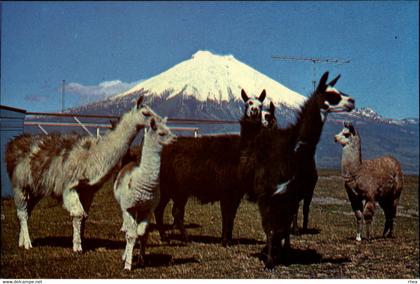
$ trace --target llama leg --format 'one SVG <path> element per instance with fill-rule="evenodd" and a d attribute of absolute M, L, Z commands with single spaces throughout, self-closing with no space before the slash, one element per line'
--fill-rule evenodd
<path fill-rule="evenodd" d="M 221 208 L 222 218 L 222 245 L 226 247 L 231 244 L 233 239 L 232 236 L 233 229 L 235 216 L 241 200 L 242 196 L 240 193 L 238 196 L 232 195 L 226 198 L 222 199 L 220 204 Z"/>
<path fill-rule="evenodd" d="M 266 269 L 272 269 L 274 266 L 273 246 L 274 234 L 274 233 L 271 229 L 267 235 L 267 258 L 265 264 Z"/>
<path fill-rule="evenodd" d="M 296 211 L 294 215 L 293 216 L 293 220 L 292 231 L 294 235 L 298 235 L 299 234 L 298 223 L 298 214 L 299 206 L 298 206 Z"/>
<path fill-rule="evenodd" d="M 94 191 L 90 190 L 83 190 L 79 193 L 79 197 L 83 208 L 85 213 L 84 217 L 82 218 L 81 225 L 80 234 L 83 241 L 84 238 L 85 226 L 88 215 L 88 213 L 92 204 L 94 195 Z"/>
<path fill-rule="evenodd" d="M 314 191 L 318 178 L 318 176 L 316 172 L 314 172 L 310 182 L 309 181 L 308 186 L 306 190 L 306 196 L 304 197 L 303 208 L 303 232 L 307 232 L 308 228 L 308 220 L 309 216 L 310 204 L 312 200 Z"/>
<path fill-rule="evenodd" d="M 144 267 L 145 265 L 145 251 L 147 244 L 149 231 L 146 223 L 146 227 L 143 235 L 140 236 L 140 252 L 138 260 L 138 263 L 140 267 Z M 141 222 L 139 225 L 140 226 Z"/>
<path fill-rule="evenodd" d="M 131 270 L 133 254 L 133 252 L 137 236 L 136 229 L 137 231 L 137 224 L 133 217 L 126 211 L 124 211 L 123 214 L 123 228 L 121 229 L 125 230 L 126 234 L 126 245 L 124 253 L 122 258 L 124 262 L 124 269 L 129 270 Z"/>
<path fill-rule="evenodd" d="M 154 212 L 155 219 L 159 234 L 162 241 L 166 241 L 168 240 L 167 236 L 165 232 L 163 221 L 164 215 L 164 211 L 169 201 L 169 198 L 166 193 L 165 195 L 162 191 L 159 203 Z"/>
<path fill-rule="evenodd" d="M 361 210 L 356 210 L 355 213 L 356 220 L 357 224 L 356 235 L 356 241 L 360 241 L 359 242 L 362 240 L 363 222 L 363 214 Z"/>
<path fill-rule="evenodd" d="M 303 207 L 303 224 L 302 231 L 303 233 L 307 232 L 308 228 L 308 215 L 309 217 L 310 204 L 312 200 L 313 195 L 313 191 L 312 193 L 304 198 Z"/>
<path fill-rule="evenodd" d="M 121 229 L 122 232 L 127 233 L 130 228 L 132 227 L 133 220 L 131 216 L 128 212 L 124 210 L 122 215 L 123 219 L 123 223 Z M 124 261 L 126 260 L 127 252 L 127 243 L 124 252 L 122 256 L 122 260 Z M 126 235 L 126 240 L 127 238 L 127 234 Z M 133 230 L 132 228 L 131 230 Z"/>
<path fill-rule="evenodd" d="M 29 206 L 28 201 L 30 198 L 25 196 L 22 191 L 22 190 L 18 188 L 14 188 L 14 194 L 15 192 L 14 199 L 15 203 L 17 212 L 17 216 L 19 220 L 20 224 L 19 241 L 19 247 L 23 247 L 26 249 L 32 248 L 31 240 L 30 239 L 28 226 L 29 212 Z"/>
<path fill-rule="evenodd" d="M 131 270 L 132 264 L 133 252 L 137 236 L 135 235 L 135 231 L 131 232 L 127 232 L 126 235 L 126 241 L 125 256 L 124 269 L 127 270 Z"/>
<path fill-rule="evenodd" d="M 300 200 L 298 195 L 297 194 L 293 197 L 295 198 L 293 201 L 295 205 L 292 222 L 292 228 L 291 230 L 293 235 L 299 235 L 298 220 L 298 216 L 300 204 Z"/>
<path fill-rule="evenodd" d="M 360 241 L 362 240 L 363 220 L 363 212 L 362 214 L 363 208 L 363 204 L 361 200 L 354 197 L 351 190 L 347 191 L 351 204 L 351 206 L 356 218 L 356 222 L 357 226 L 356 231 L 356 241 Z"/>
<path fill-rule="evenodd" d="M 174 223 L 176 227 L 180 230 L 181 235 L 181 239 L 185 242 L 189 242 L 189 240 L 184 224 L 184 220 L 185 208 L 187 200 L 186 198 L 182 198 L 180 199 L 174 200 L 174 202 L 172 210 L 172 214 L 174 219 Z"/>
<path fill-rule="evenodd" d="M 73 251 L 78 252 L 82 252 L 81 238 L 81 234 L 82 220 L 86 215 L 86 214 L 80 201 L 79 196 L 76 190 L 72 189 L 66 189 L 63 194 L 63 198 L 64 208 L 68 211 L 73 220 Z"/>
<path fill-rule="evenodd" d="M 373 201 L 367 201 L 364 207 L 364 209 L 363 214 L 366 225 L 366 237 L 369 241 L 371 239 L 372 235 L 372 223 L 374 214 L 375 206 L 375 202 Z"/>
<path fill-rule="evenodd" d="M 383 237 L 386 238 L 392 237 L 393 235 L 393 228 L 396 215 L 397 202 L 398 200 L 396 199 L 392 201 L 392 204 L 384 204 L 383 208 L 384 210 L 386 221 L 385 220 L 385 225 L 383 233 Z"/>

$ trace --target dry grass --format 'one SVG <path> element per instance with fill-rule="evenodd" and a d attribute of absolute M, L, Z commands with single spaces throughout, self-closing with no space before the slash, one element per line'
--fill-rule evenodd
<path fill-rule="evenodd" d="M 418 177 L 407 176 L 398 211 L 396 230 L 396 237 L 391 239 L 380 239 L 383 227 L 384 217 L 381 208 L 376 211 L 374 229 L 375 238 L 370 242 L 363 240 L 360 244 L 355 241 L 355 221 L 340 178 L 336 171 L 323 171 L 317 187 L 311 209 L 310 222 L 311 234 L 291 237 L 292 252 L 286 263 L 280 264 L 272 271 L 265 271 L 259 259 L 259 253 L 264 245 L 264 235 L 261 228 L 258 210 L 255 204 L 243 201 L 239 209 L 235 224 L 234 235 L 237 244 L 226 249 L 220 245 L 221 223 L 219 204 L 200 205 L 194 199 L 188 202 L 185 221 L 193 242 L 184 246 L 177 240 L 178 230 L 172 230 L 172 239 L 169 244 L 160 242 L 157 231 L 152 230 L 146 256 L 147 267 L 143 269 L 135 266 L 131 273 L 124 272 L 121 256 L 125 243 L 124 235 L 119 231 L 121 224 L 121 216 L 109 185 L 95 196 L 87 224 L 84 246 L 85 252 L 79 255 L 72 252 L 72 229 L 70 217 L 53 199 L 45 199 L 35 209 L 29 223 L 31 236 L 34 248 L 28 251 L 18 248 L 18 224 L 13 200 L 3 199 L 1 205 L 1 278 L 229 278 L 405 278 L 419 278 L 418 185 Z M 166 223 L 171 223 L 170 208 L 166 209 Z"/>

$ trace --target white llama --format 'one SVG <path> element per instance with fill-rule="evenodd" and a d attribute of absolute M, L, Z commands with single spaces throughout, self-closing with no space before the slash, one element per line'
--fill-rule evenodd
<path fill-rule="evenodd" d="M 137 237 L 140 236 L 140 266 L 144 266 L 144 257 L 148 236 L 147 227 L 151 217 L 159 201 L 160 196 L 159 183 L 159 179 L 161 159 L 161 153 L 163 146 L 171 143 L 176 139 L 169 129 L 166 125 L 166 118 L 159 122 L 152 118 L 150 121 L 150 127 L 146 128 L 145 132 L 141 158 L 139 166 L 133 162 L 129 163 L 120 171 L 114 184 L 114 195 L 121 208 L 122 212 L 123 222 L 121 230 L 126 233 L 126 247 L 122 258 L 125 263 L 124 269 L 131 271 L 133 251 Z"/>
<path fill-rule="evenodd" d="M 147 125 L 152 117 L 160 118 L 148 106 L 142 105 L 143 96 L 141 96 L 132 110 L 124 114 L 115 129 L 101 138 L 83 137 L 76 135 L 61 135 L 57 134 L 45 135 L 20 135 L 7 144 L 6 155 L 7 169 L 12 183 L 17 213 L 20 223 L 19 246 L 28 249 L 32 247 L 28 227 L 28 219 L 36 203 L 44 196 L 51 196 L 62 198 L 64 207 L 71 215 L 73 224 L 73 251 L 82 252 L 81 238 L 87 213 L 93 200 L 93 195 L 112 174 L 140 129 Z"/>

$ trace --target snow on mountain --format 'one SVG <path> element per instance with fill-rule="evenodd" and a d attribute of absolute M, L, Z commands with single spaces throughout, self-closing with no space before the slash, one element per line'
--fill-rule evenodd
<path fill-rule="evenodd" d="M 353 111 L 350 113 L 344 113 L 340 115 L 343 116 L 352 117 L 354 118 L 372 121 L 379 123 L 382 123 L 394 125 L 401 125 L 418 124 L 419 120 L 416 118 L 397 119 L 384 117 L 369 107 L 364 107 L 360 108 L 357 108 Z"/>
<path fill-rule="evenodd" d="M 127 91 L 116 96 L 112 99 L 117 99 L 138 92 L 161 97 L 165 94 L 171 93 L 165 98 L 168 100 L 179 95 L 192 97 L 201 102 L 211 101 L 221 103 L 241 100 L 241 89 L 244 89 L 250 95 L 259 95 L 264 88 L 267 92 L 267 104 L 270 100 L 277 106 L 282 104 L 295 109 L 305 101 L 305 97 L 293 91 L 249 66 L 237 60 L 231 55 L 217 55 L 207 51 L 198 51 L 189 59 L 180 63 L 169 69 L 151 78 L 136 85 Z"/>
<path fill-rule="evenodd" d="M 367 107 L 363 107 L 355 110 L 355 114 L 358 114 L 367 118 L 378 120 L 384 119 L 383 118 L 383 117 L 372 109 L 372 108 Z"/>

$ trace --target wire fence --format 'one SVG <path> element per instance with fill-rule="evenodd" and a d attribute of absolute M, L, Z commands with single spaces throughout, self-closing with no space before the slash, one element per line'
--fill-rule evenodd
<path fill-rule="evenodd" d="M 90 129 L 95 129 L 97 137 L 101 136 L 101 130 L 106 129 L 112 129 L 112 125 L 111 121 L 117 121 L 121 116 L 109 115 L 96 115 L 88 114 L 66 113 L 57 113 L 35 112 L 26 112 L 26 116 L 24 122 L 24 126 L 32 127 L 36 127 L 45 134 L 49 133 L 47 127 L 77 127 L 82 129 L 86 133 L 91 136 L 95 136 Z M 200 132 L 200 126 L 207 125 L 239 125 L 239 121 L 229 120 L 218 120 L 196 119 L 169 118 L 168 123 L 171 130 L 183 132 L 190 132 L 194 137 L 203 136 Z M 62 121 L 43 121 L 41 117 L 51 117 L 72 119 L 74 122 Z M 102 120 L 102 122 L 82 122 L 81 119 L 91 119 Z M 211 133 L 205 135 L 219 135 L 222 133 Z M 230 132 L 227 134 L 236 134 L 239 132 Z M 108 120 L 110 123 L 104 123 L 103 120 Z M 191 125 L 189 126 L 182 126 L 184 125 Z"/>

